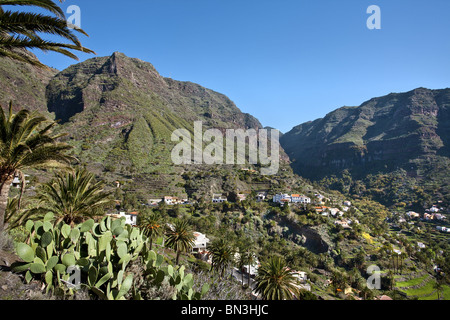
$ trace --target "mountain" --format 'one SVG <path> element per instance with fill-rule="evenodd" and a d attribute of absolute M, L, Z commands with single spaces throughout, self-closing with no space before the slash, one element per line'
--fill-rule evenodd
<path fill-rule="evenodd" d="M 362 179 L 371 174 L 391 173 L 400 170 L 405 171 L 406 177 L 412 177 L 426 184 L 432 182 L 448 188 L 446 179 L 450 169 L 450 89 L 432 90 L 424 88 L 418 88 L 407 93 L 392 93 L 388 95 L 371 99 L 357 107 L 342 107 L 317 120 L 299 125 L 281 137 L 281 145 L 290 157 L 295 172 L 311 180 L 319 180 L 327 176 L 339 174 L 346 170 L 356 179 Z"/>
<path fill-rule="evenodd" d="M 47 114 L 46 91 L 46 87 L 51 78 L 58 72 L 56 69 L 50 68 L 45 69 L 36 67 L 26 63 L 20 62 L 4 57 L 0 57 L 0 82 L 1 86 L 0 93 L 0 105 L 5 106 L 9 105 L 10 100 L 13 102 L 13 110 L 17 111 L 23 108 L 31 110 L 37 110 L 42 113 Z M 33 54 L 28 52 L 29 56 Z"/>

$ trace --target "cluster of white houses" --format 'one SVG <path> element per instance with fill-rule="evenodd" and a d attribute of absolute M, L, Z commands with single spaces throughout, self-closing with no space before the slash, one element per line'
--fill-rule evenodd
<path fill-rule="evenodd" d="M 311 203 L 311 199 L 310 198 L 303 195 L 297 194 L 286 194 L 280 193 L 273 196 L 273 202 L 282 204 L 287 203 L 300 203 L 307 204 Z"/>

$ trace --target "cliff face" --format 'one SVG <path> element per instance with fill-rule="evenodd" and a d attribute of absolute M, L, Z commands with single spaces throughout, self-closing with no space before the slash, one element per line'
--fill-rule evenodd
<path fill-rule="evenodd" d="M 193 83 L 177 81 L 162 77 L 150 63 L 116 52 L 110 56 L 91 59 L 70 67 L 56 75 L 49 83 L 47 89 L 48 110 L 55 113 L 55 117 L 62 121 L 62 130 L 70 134 L 69 138 L 76 142 L 77 154 L 83 161 L 117 168 L 133 166 L 139 172 L 150 172 L 173 171 L 170 155 L 172 146 L 171 135 L 174 130 L 184 128 L 192 132 L 194 121 L 203 121 L 204 127 L 221 129 L 234 128 L 263 128 L 258 120 L 250 115 L 241 112 L 230 99 L 223 95 Z"/>
<path fill-rule="evenodd" d="M 50 80 L 58 71 L 50 68 L 47 69 L 35 67 L 25 63 L 15 61 L 5 57 L 0 57 L 0 104 L 4 107 L 8 106 L 11 100 L 13 103 L 13 110 L 16 112 L 21 109 L 26 108 L 30 110 L 37 110 L 43 113 L 47 113 L 47 106 L 45 94 L 47 85 Z"/>
<path fill-rule="evenodd" d="M 448 159 L 449 154 L 450 120 L 449 114 L 450 106 L 450 89 L 436 90 L 429 90 L 422 87 L 406 93 L 395 93 L 382 97 L 372 99 L 357 107 L 344 107 L 332 112 L 323 118 L 297 126 L 281 137 L 281 144 L 292 160 L 294 169 L 301 175 L 313 179 L 319 179 L 324 176 L 348 169 L 357 176 L 362 176 L 370 172 L 389 171 L 402 168 L 408 171 L 417 171 L 417 159 L 443 157 Z"/>
<path fill-rule="evenodd" d="M 137 59 L 128 57 L 121 53 L 115 52 L 109 57 L 94 58 L 68 68 L 57 75 L 50 81 L 47 92 L 49 111 L 56 113 L 56 117 L 66 122 L 73 116 L 83 111 L 99 108 L 103 111 L 124 111 L 131 110 L 136 111 L 146 108 L 172 113 L 188 121 L 205 120 L 212 126 L 223 127 L 261 128 L 261 124 L 253 117 L 240 111 L 230 99 L 223 95 L 193 83 L 177 81 L 162 77 L 150 63 Z"/>

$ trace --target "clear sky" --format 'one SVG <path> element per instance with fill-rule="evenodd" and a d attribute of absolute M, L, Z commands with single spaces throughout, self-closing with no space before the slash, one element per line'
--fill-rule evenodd
<path fill-rule="evenodd" d="M 115 50 L 152 63 L 162 76 L 185 81 L 191 81 L 226 95 L 244 112 L 248 112 L 258 118 L 264 126 L 274 127 L 284 132 L 301 123 L 319 118 L 342 106 L 356 106 L 373 97 L 425 87 L 435 89 L 450 87 L 450 0 L 444 0 L 194 0 L 66 0 L 62 6 L 64 10 L 70 5 L 78 5 L 81 10 L 81 26 L 91 37 L 79 36 L 83 44 L 101 56 L 111 55 Z M 52 53 L 44 54 L 36 52 L 41 61 L 60 70 L 77 61 Z M 366 11 L 370 5 L 378 5 L 381 10 L 381 30 L 369 30 L 365 24 L 370 15 Z M 80 61 L 94 56 L 81 54 Z"/>

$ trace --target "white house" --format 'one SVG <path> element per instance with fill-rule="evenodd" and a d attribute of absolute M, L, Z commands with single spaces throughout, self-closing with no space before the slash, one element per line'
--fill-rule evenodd
<path fill-rule="evenodd" d="M 349 201 L 345 201 L 343 202 L 344 206 L 350 207 L 351 206 L 351 202 Z"/>
<path fill-rule="evenodd" d="M 125 219 L 125 223 L 131 225 L 131 226 L 135 226 L 137 225 L 137 221 L 138 213 L 136 212 L 127 213 L 125 212 L 119 212 L 119 214 L 112 214 L 111 216 L 118 218 L 120 218 L 119 219 L 124 217 Z"/>
<path fill-rule="evenodd" d="M 243 201 L 246 200 L 246 196 L 247 198 L 246 194 L 237 194 L 237 197 L 239 201 Z"/>
<path fill-rule="evenodd" d="M 212 202 L 215 203 L 222 203 L 227 201 L 227 198 L 225 197 L 221 194 L 213 194 Z"/>
<path fill-rule="evenodd" d="M 437 206 L 433 205 L 429 210 L 429 211 L 434 213 L 439 212 L 439 208 Z"/>
<path fill-rule="evenodd" d="M 175 197 L 169 196 L 164 196 L 163 201 L 164 199 L 164 201 L 167 205 L 171 205 L 175 204 L 175 203 L 177 199 Z"/>
<path fill-rule="evenodd" d="M 418 218 L 420 216 L 419 213 L 417 213 L 413 211 L 410 211 L 405 214 L 410 218 Z"/>
<path fill-rule="evenodd" d="M 281 193 L 273 196 L 273 202 L 278 203 L 290 202 L 291 201 L 291 197 L 287 194 L 281 194 Z"/>
<path fill-rule="evenodd" d="M 210 241 L 206 236 L 206 235 L 199 232 L 194 232 L 194 238 L 195 236 L 194 243 L 192 250 L 194 252 L 200 252 L 205 251 L 207 246 Z"/>
<path fill-rule="evenodd" d="M 443 215 L 441 214 L 440 214 L 436 214 L 434 215 L 437 220 L 443 220 L 447 218 Z"/>
<path fill-rule="evenodd" d="M 280 203 L 287 203 L 285 202 L 291 203 L 289 202 L 296 203 L 302 203 L 306 204 L 307 203 L 311 203 L 311 199 L 303 195 L 298 194 L 294 194 L 288 195 L 290 194 L 284 194 L 280 193 L 273 196 L 273 202 Z"/>
<path fill-rule="evenodd" d="M 292 194 L 291 197 L 291 202 L 294 203 L 302 203 L 306 204 L 307 203 L 311 203 L 311 199 L 303 195 L 296 194 Z"/>
<path fill-rule="evenodd" d="M 256 201 L 259 202 L 260 202 L 265 200 L 267 196 L 267 192 L 259 192 L 256 197 Z"/>
<path fill-rule="evenodd" d="M 19 177 L 20 176 L 15 176 L 11 184 L 12 187 L 19 188 L 21 187 L 21 181 Z M 25 178 L 29 177 L 29 175 L 25 174 Z M 29 183 L 29 181 L 27 180 L 24 182 Z"/>

